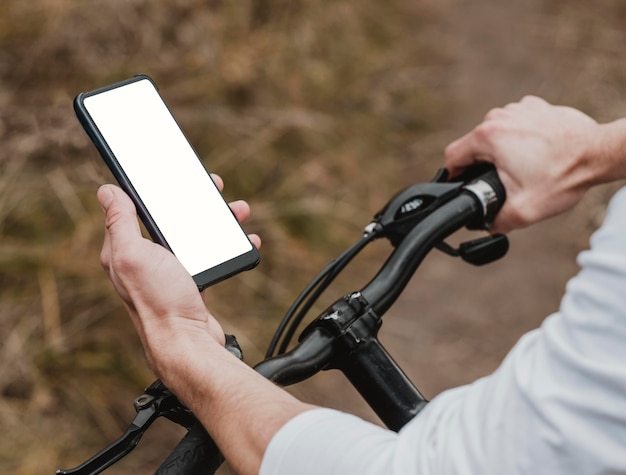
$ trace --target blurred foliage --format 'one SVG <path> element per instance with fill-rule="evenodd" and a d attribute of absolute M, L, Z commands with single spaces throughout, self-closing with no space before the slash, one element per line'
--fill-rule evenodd
<path fill-rule="evenodd" d="M 0 442 L 0 466 L 5 472 L 25 474 L 49 471 L 62 464 L 76 463 L 117 436 L 132 416 L 132 400 L 151 379 L 130 323 L 98 264 L 102 217 L 94 196 L 98 185 L 112 180 L 74 117 L 71 104 L 74 94 L 140 73 L 152 75 L 206 165 L 225 179 L 227 197 L 248 199 L 255 213 L 246 228 L 264 237 L 263 262 L 259 268 L 209 291 L 211 303 L 225 323 L 253 347 L 247 351 L 251 362 L 258 358 L 278 317 L 313 272 L 358 236 L 372 213 L 405 179 L 403 168 L 415 166 L 410 148 L 416 139 L 436 125 L 444 100 L 429 87 L 420 67 L 438 67 L 438 54 L 417 38 L 405 41 L 430 16 L 429 9 L 405 2 L 357 4 L 345 1 L 152 1 L 4 0 L 0 5 L 0 256 L 2 363 L 0 370 L 0 426 L 13 436 Z M 146 454 L 134 457 L 120 471 L 157 462 L 161 447 L 180 435 L 171 431 L 153 442 Z"/>
<path fill-rule="evenodd" d="M 254 212 L 246 228 L 263 236 L 262 263 L 257 269 L 223 283 L 208 292 L 209 302 L 228 330 L 237 334 L 251 363 L 258 360 L 280 315 L 317 269 L 356 239 L 375 211 L 401 186 L 430 178 L 439 165 L 454 114 L 463 110 L 464 102 L 455 92 L 466 78 L 455 76 L 452 68 L 465 40 L 452 27 L 463 23 L 467 2 L 453 1 L 241 0 L 233 3 L 222 0 L 3 0 L 0 4 L 0 423 L 4 436 L 0 442 L 0 470 L 15 474 L 49 473 L 58 466 L 75 464 L 118 436 L 132 416 L 131 400 L 152 380 L 132 328 L 98 263 L 102 218 L 94 195 L 99 184 L 113 181 L 73 115 L 72 102 L 74 95 L 142 72 L 151 75 L 207 167 L 225 178 L 227 198 L 249 200 Z M 623 48 L 624 7 L 619 1 L 605 2 L 601 15 L 593 16 L 593 6 L 581 1 L 545 1 L 534 33 L 551 51 L 566 52 L 556 78 L 573 69 L 580 73 L 579 86 L 595 85 L 596 89 L 567 97 L 594 110 L 614 102 L 606 81 L 624 81 L 623 62 L 611 62 Z M 146 473 L 181 433 L 164 429 L 138 454 L 110 473 Z M 366 258 L 344 280 L 351 291 L 377 266 Z M 586 57 L 595 69 L 578 68 L 576 61 Z M 488 72 L 481 78 L 490 88 Z"/>

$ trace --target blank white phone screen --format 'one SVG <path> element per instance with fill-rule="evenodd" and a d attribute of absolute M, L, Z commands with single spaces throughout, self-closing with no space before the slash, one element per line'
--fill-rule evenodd
<path fill-rule="evenodd" d="M 84 105 L 115 157 L 175 255 L 190 274 L 194 276 L 251 250 L 252 245 L 228 208 L 221 195 L 151 82 L 145 79 L 84 98 Z"/>

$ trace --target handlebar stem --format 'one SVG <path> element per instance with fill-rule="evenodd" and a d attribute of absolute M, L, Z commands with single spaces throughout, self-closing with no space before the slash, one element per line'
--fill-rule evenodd
<path fill-rule="evenodd" d="M 370 309 L 355 322 L 342 334 L 343 351 L 338 353 L 333 359 L 331 365 L 342 372 L 389 429 L 398 431 L 424 408 L 427 403 L 426 399 L 413 384 L 377 339 L 377 334 L 383 320 Z"/>

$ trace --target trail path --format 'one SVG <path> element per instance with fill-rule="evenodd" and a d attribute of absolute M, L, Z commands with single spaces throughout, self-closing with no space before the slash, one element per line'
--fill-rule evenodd
<path fill-rule="evenodd" d="M 574 212 L 511 235 L 511 251 L 502 261 L 482 268 L 477 268 L 440 254 L 428 258 L 401 298 L 385 317 L 380 339 L 422 392 L 429 398 L 448 388 L 468 383 L 493 371 L 522 334 L 538 326 L 545 317 L 556 310 L 568 279 L 577 272 L 575 257 L 586 245 L 589 236 L 600 217 L 609 192 L 601 191 L 580 205 Z M 546 3 L 540 0 L 501 3 L 494 0 L 447 0 L 441 11 L 456 12 L 441 18 L 437 39 L 449 56 L 450 66 L 443 82 L 458 108 L 450 112 L 451 121 L 448 140 L 452 140 L 471 129 L 490 108 L 517 100 L 529 93 L 563 100 L 578 99 L 574 78 L 568 78 L 568 67 L 560 65 L 558 40 L 546 34 L 545 14 L 540 14 Z M 341 375 L 326 374 L 295 390 L 299 396 L 320 404 L 325 404 L 375 420 L 371 412 Z M 436 136 L 434 146 L 441 149 L 446 143 Z"/>

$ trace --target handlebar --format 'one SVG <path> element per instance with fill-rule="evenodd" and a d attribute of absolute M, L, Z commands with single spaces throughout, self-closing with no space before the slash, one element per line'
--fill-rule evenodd
<path fill-rule="evenodd" d="M 379 319 L 391 306 L 402 292 L 424 258 L 437 244 L 464 226 L 487 228 L 506 199 L 505 191 L 493 167 L 481 167 L 480 173 L 469 179 L 469 184 L 460 183 L 454 197 L 447 187 L 442 194 L 447 201 L 423 218 L 402 238 L 375 277 L 359 291 L 345 297 L 327 309 L 304 331 L 300 341 L 292 350 L 275 357 L 267 359 L 256 365 L 255 369 L 272 381 L 285 385 L 301 381 L 332 365 L 339 366 L 336 360 L 338 339 L 353 328 L 355 320 L 365 315 L 373 315 Z M 405 203 L 414 201 L 410 194 L 405 196 L 400 192 L 401 200 L 393 206 L 401 211 Z M 398 215 L 394 208 L 389 214 L 390 203 L 382 211 L 388 215 Z"/>
<path fill-rule="evenodd" d="M 214 474 L 224 461 L 224 458 L 216 444 L 201 424 L 198 421 L 187 433 L 172 452 L 156 471 L 154 475 L 175 475 Z"/>
<path fill-rule="evenodd" d="M 283 386 L 295 384 L 311 377 L 326 367 L 335 352 L 334 345 L 334 337 L 322 328 L 316 328 L 309 334 L 303 337 L 298 345 L 288 353 L 262 361 L 254 367 L 256 371 L 271 381 Z"/>
<path fill-rule="evenodd" d="M 482 215 L 482 210 L 474 195 L 468 192 L 463 192 L 427 217 L 414 228 L 395 249 L 375 277 L 361 290 L 361 294 L 370 304 L 375 311 L 381 315 L 389 309 L 401 293 L 426 255 L 430 252 L 435 245 L 454 232 Z"/>
<path fill-rule="evenodd" d="M 375 220 L 365 229 L 390 239 L 395 248 L 379 271 L 361 290 L 347 295 L 333 304 L 304 330 L 297 345 L 288 352 L 264 360 L 255 366 L 255 370 L 270 380 L 284 386 L 304 380 L 325 369 L 336 368 L 342 371 L 389 428 L 397 431 L 423 408 L 427 402 L 376 339 L 382 315 L 393 305 L 427 254 L 436 247 L 452 255 L 461 255 L 464 260 L 479 265 L 502 257 L 508 248 L 506 238 L 483 238 L 455 251 L 442 241 L 464 226 L 473 229 L 488 229 L 506 197 L 504 188 L 492 166 L 474 166 L 451 183 L 446 181 L 447 173 L 442 169 L 433 183 L 415 185 L 400 192 L 375 216 Z M 157 471 L 155 475 L 214 473 L 223 461 L 223 457 L 207 432 L 187 410 L 176 406 L 176 411 L 168 410 L 161 414 L 179 423 L 184 420 L 189 431 Z M 92 475 L 101 471 L 93 471 L 84 464 L 73 470 L 56 472 Z M 172 395 L 159 393 L 158 401 L 170 401 Z M 138 441 L 125 441 L 129 452 Z M 190 415 L 196 422 L 189 424 Z"/>

